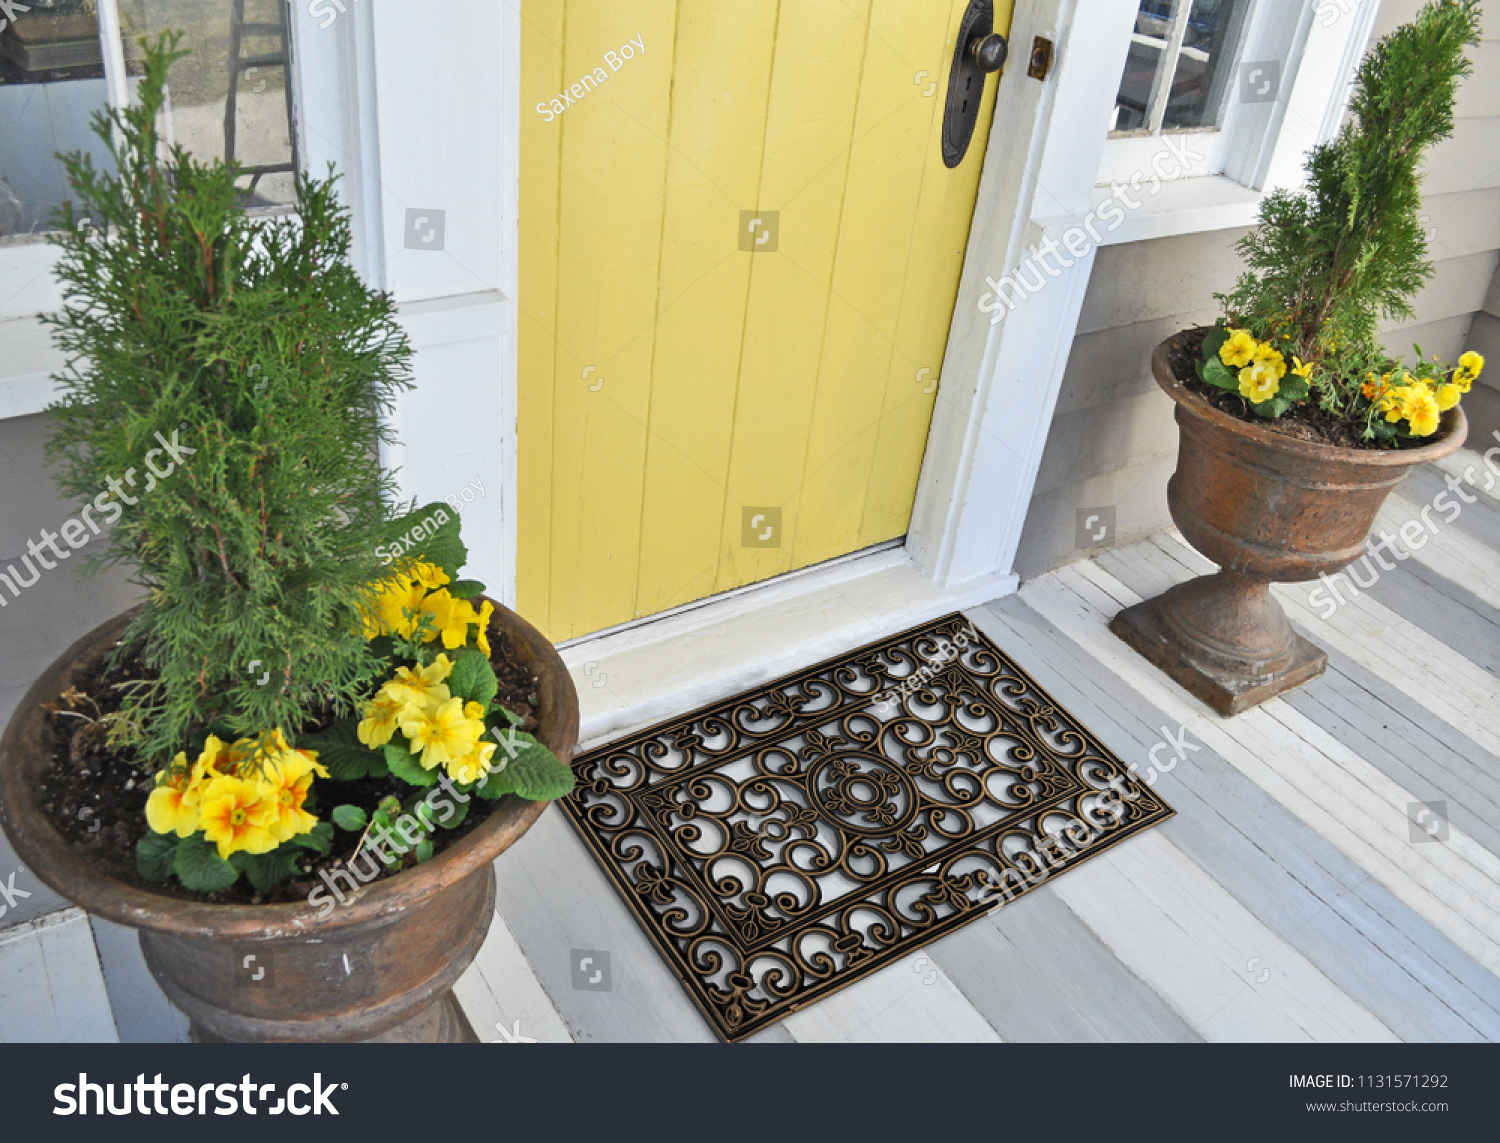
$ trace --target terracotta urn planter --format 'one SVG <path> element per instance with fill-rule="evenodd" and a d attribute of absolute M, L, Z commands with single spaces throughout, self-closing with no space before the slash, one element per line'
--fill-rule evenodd
<path fill-rule="evenodd" d="M 1295 632 L 1270 590 L 1271 583 L 1306 581 L 1342 570 L 1363 554 L 1375 517 L 1391 490 L 1415 467 L 1455 452 L 1464 442 L 1468 425 L 1459 406 L 1448 411 L 1428 445 L 1397 451 L 1348 449 L 1302 441 L 1238 419 L 1217 409 L 1176 380 L 1168 359 L 1177 337 L 1158 345 L 1151 361 L 1157 383 L 1175 401 L 1180 437 L 1178 466 L 1167 487 L 1171 517 L 1189 542 L 1221 570 L 1179 585 L 1157 597 L 1123 610 L 1109 624 L 1113 632 L 1221 715 L 1232 716 L 1317 677 L 1326 668 L 1327 654 Z"/>
<path fill-rule="evenodd" d="M 76 642 L 29 690 L 0 742 L 0 816 L 17 853 L 42 881 L 89 912 L 137 929 L 148 966 L 170 1000 L 190 1018 L 196 1041 L 295 1042 L 477 1042 L 450 990 L 474 957 L 491 925 L 495 893 L 493 861 L 536 821 L 548 805 L 508 795 L 481 825 L 429 861 L 395 876 L 350 889 L 346 900 L 330 911 L 303 902 L 268 905 L 213 904 L 167 896 L 113 879 L 95 870 L 73 851 L 35 802 L 37 778 L 51 760 L 42 704 L 64 691 L 113 645 L 131 617 L 127 613 Z M 571 758 L 580 726 L 576 693 L 563 662 L 541 633 L 498 604 L 495 619 L 507 633 L 514 653 L 540 681 L 539 738 L 566 764 Z"/>

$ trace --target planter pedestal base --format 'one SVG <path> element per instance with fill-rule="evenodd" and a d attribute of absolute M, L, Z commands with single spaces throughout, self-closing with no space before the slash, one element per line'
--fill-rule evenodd
<path fill-rule="evenodd" d="M 412 1018 L 378 1035 L 360 1040 L 365 1043 L 462 1043 L 477 1044 L 481 1041 L 461 1009 L 451 990 Z M 194 1043 L 227 1043 L 226 1039 L 192 1022 L 189 1029 L 190 1040 Z"/>
<path fill-rule="evenodd" d="M 1157 597 L 1125 609 L 1113 618 L 1109 628 L 1131 647 L 1222 716 L 1233 716 L 1318 677 L 1326 668 L 1327 654 L 1294 631 L 1267 583 L 1224 571 L 1178 585 Z"/>

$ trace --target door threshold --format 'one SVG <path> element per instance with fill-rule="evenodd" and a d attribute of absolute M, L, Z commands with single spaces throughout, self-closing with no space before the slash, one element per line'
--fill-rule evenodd
<path fill-rule="evenodd" d="M 763 590 L 773 585 L 783 585 L 795 579 L 830 571 L 847 564 L 889 551 L 904 549 L 905 537 L 895 539 L 793 571 L 782 573 L 768 579 L 713 594 L 697 600 L 555 644 L 556 648 L 561 651 L 675 618 L 688 612 L 715 605 L 730 599 Z"/>
<path fill-rule="evenodd" d="M 710 599 L 558 646 L 578 690 L 580 706 L 580 749 L 593 748 L 649 723 L 673 716 L 930 619 L 1014 593 L 1017 576 L 984 576 L 950 588 L 934 583 L 916 569 L 902 546 L 860 553 Z"/>

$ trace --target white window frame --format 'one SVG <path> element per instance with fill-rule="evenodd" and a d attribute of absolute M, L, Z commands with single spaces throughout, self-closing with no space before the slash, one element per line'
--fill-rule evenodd
<path fill-rule="evenodd" d="M 45 231 L 0 239 L 0 420 L 40 413 L 55 398 L 51 378 L 65 363 L 52 345 L 50 332 L 35 318 L 38 313 L 60 310 L 63 298 L 53 271 L 60 254 Z M 96 0 L 107 105 L 118 110 L 130 106 L 131 92 L 117 0 Z M 301 77 L 303 73 L 298 54 L 298 3 L 290 4 L 288 39 L 291 58 L 285 81 L 293 86 L 293 131 L 299 131 L 303 113 Z M 255 213 L 284 213 L 289 207 L 273 206 Z M 302 146 L 303 166 L 307 169 L 306 147 Z M 324 102 L 332 102 L 334 95 L 324 96 Z"/>
<path fill-rule="evenodd" d="M 1246 61 L 1281 60 L 1280 90 L 1274 102 L 1245 103 L 1228 94 L 1217 129 L 1170 131 L 1151 136 L 1135 134 L 1107 138 L 1097 178 L 1096 205 L 1111 197 L 1117 185 L 1146 183 L 1150 199 L 1106 238 L 1106 245 L 1253 223 L 1265 192 L 1302 183 L 1302 162 L 1309 147 L 1334 137 L 1343 118 L 1357 61 L 1365 50 L 1381 0 L 1256 0 L 1242 28 L 1230 90 L 1237 86 L 1239 69 Z M 1197 154 L 1176 177 L 1165 181 L 1152 178 L 1153 162 L 1160 171 L 1173 142 Z M 1175 156 L 1167 169 L 1182 169 Z"/>

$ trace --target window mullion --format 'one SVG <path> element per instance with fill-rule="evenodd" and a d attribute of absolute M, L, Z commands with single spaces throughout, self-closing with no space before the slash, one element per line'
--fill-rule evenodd
<path fill-rule="evenodd" d="M 1147 126 L 1151 134 L 1159 133 L 1163 122 L 1178 59 L 1185 36 L 1194 0 L 1178 0 L 1170 41 L 1164 52 L 1161 64 L 1152 93 L 1150 118 Z"/>
<path fill-rule="evenodd" d="M 124 110 L 130 103 L 128 78 L 123 44 L 122 29 L 117 0 L 97 0 L 97 19 L 108 100 L 111 107 L 117 110 Z"/>

